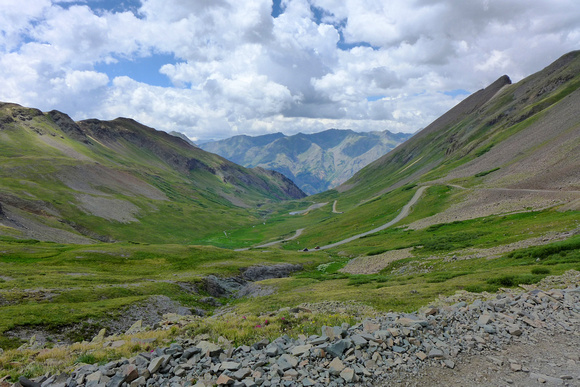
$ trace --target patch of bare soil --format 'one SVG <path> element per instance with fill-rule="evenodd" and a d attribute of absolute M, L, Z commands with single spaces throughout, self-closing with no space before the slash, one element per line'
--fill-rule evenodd
<path fill-rule="evenodd" d="M 47 135 L 37 137 L 46 144 L 53 147 L 57 149 L 67 156 L 76 160 L 85 161 L 95 161 L 87 156 L 77 151 L 71 147 L 60 141 L 56 140 L 53 136 Z"/>
<path fill-rule="evenodd" d="M 234 195 L 228 194 L 220 191 L 219 195 L 227 200 L 235 206 L 243 208 L 250 208 L 251 206 L 246 203 L 242 200 Z"/>
<path fill-rule="evenodd" d="M 94 164 L 79 164 L 79 165 L 68 167 L 63 167 L 57 176 L 66 185 L 70 188 L 77 191 L 89 194 L 102 195 L 107 195 L 112 190 L 130 196 L 143 196 L 155 200 L 168 200 L 167 196 L 159 189 L 140 179 L 126 172 L 117 170 Z M 103 192 L 102 187 L 106 187 L 107 192 Z"/>
<path fill-rule="evenodd" d="M 499 351 L 486 351 L 478 355 L 459 357 L 453 369 L 435 364 L 422 368 L 417 375 L 407 374 L 401 374 L 384 386 L 404 386 L 408 387 L 427 386 L 480 386 L 484 387 L 509 386 L 527 387 L 540 386 L 580 386 L 580 336 L 578 332 L 567 334 L 557 334 L 552 336 L 539 331 L 532 336 L 528 338 L 529 342 L 522 342 L 509 345 Z"/>
<path fill-rule="evenodd" d="M 377 255 L 369 256 L 364 256 L 358 257 L 348 262 L 346 266 L 340 270 L 340 272 L 352 274 L 374 274 L 379 272 L 393 262 L 399 260 L 414 256 L 411 253 L 412 248 L 406 248 L 408 249 L 394 250 L 385 252 Z"/>
<path fill-rule="evenodd" d="M 131 202 L 120 199 L 89 195 L 78 195 L 76 196 L 80 203 L 79 208 L 88 213 L 108 220 L 114 220 L 123 223 L 129 223 L 138 221 L 135 216 L 139 211 L 139 208 Z"/>
<path fill-rule="evenodd" d="M 445 180 L 464 177 L 471 177 L 480 172 L 488 171 L 497 167 L 501 168 L 485 177 L 484 181 L 492 186 L 499 187 L 541 189 L 577 189 L 580 184 L 580 127 L 578 123 L 580 119 L 580 111 L 577 107 L 580 103 L 580 89 L 573 93 L 548 110 L 527 128 L 496 145 L 488 152 L 470 162 L 459 167 L 448 175 Z"/>

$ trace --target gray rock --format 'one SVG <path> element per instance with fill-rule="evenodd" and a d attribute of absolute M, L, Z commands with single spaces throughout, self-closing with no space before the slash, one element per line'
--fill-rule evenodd
<path fill-rule="evenodd" d="M 278 265 L 262 266 L 254 266 L 242 269 L 242 276 L 245 280 L 250 281 L 259 281 L 267 279 L 276 278 L 281 278 L 288 277 L 292 273 L 303 269 L 302 265 L 296 264 L 276 264 Z"/>
<path fill-rule="evenodd" d="M 445 356 L 444 352 L 437 348 L 434 348 L 430 350 L 428 356 L 430 358 L 440 358 L 445 357 Z"/>
<path fill-rule="evenodd" d="M 302 345 L 292 348 L 291 353 L 292 355 L 296 356 L 300 356 L 308 352 L 312 347 L 312 345 L 308 344 L 304 345 Z"/>
<path fill-rule="evenodd" d="M 252 372 L 249 368 L 243 368 L 245 369 L 240 369 L 233 373 L 232 375 L 234 379 L 240 380 L 244 379 L 249 376 Z"/>
<path fill-rule="evenodd" d="M 267 346 L 265 350 L 265 354 L 270 357 L 274 357 L 277 356 L 280 351 L 278 346 L 277 345 L 272 343 Z"/>
<path fill-rule="evenodd" d="M 223 352 L 223 349 L 217 345 L 206 341 L 200 341 L 196 346 L 200 349 L 202 354 L 211 356 L 212 357 L 218 356 L 219 354 Z"/>
<path fill-rule="evenodd" d="M 284 354 L 280 356 L 280 357 L 277 361 L 277 363 L 282 370 L 285 371 L 291 368 L 293 368 L 297 366 L 298 362 L 297 358 L 291 355 L 285 354 Z"/>
<path fill-rule="evenodd" d="M 355 335 L 357 334 L 353 335 L 350 338 L 355 346 L 356 347 L 364 347 L 368 344 L 368 340 L 364 338 L 360 335 Z"/>
<path fill-rule="evenodd" d="M 345 340 L 339 340 L 336 342 L 331 344 L 326 348 L 326 352 L 334 356 L 335 357 L 340 357 L 349 346 L 347 341 Z"/>
<path fill-rule="evenodd" d="M 340 377 L 343 378 L 346 383 L 350 383 L 354 381 L 355 375 L 355 373 L 353 369 L 351 368 L 346 368 L 340 373 Z"/>
<path fill-rule="evenodd" d="M 222 362 L 221 365 L 220 369 L 223 370 L 235 371 L 240 369 L 241 365 L 241 364 L 237 362 L 225 361 L 227 362 Z"/>

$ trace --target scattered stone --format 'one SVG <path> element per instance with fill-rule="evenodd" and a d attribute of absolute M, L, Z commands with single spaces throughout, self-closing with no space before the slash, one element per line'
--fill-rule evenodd
<path fill-rule="evenodd" d="M 213 357 L 217 356 L 221 353 L 223 352 L 222 348 L 215 344 L 205 341 L 200 341 L 196 346 L 201 349 L 201 353 L 207 355 L 205 356 Z"/>
<path fill-rule="evenodd" d="M 234 380 L 226 375 L 225 374 L 221 374 L 218 378 L 216 382 L 217 385 L 232 385 L 234 384 Z"/>
<path fill-rule="evenodd" d="M 126 332 L 126 334 L 129 335 L 137 333 L 141 331 L 142 331 L 142 325 L 143 321 L 141 320 L 137 320 Z"/>
<path fill-rule="evenodd" d="M 190 381 L 195 380 L 198 387 L 231 385 L 237 387 L 308 386 L 342 387 L 346 385 L 383 385 L 394 371 L 417 373 L 422 364 L 432 364 L 454 369 L 458 353 L 485 353 L 491 369 L 502 368 L 506 360 L 512 372 L 528 372 L 531 381 L 550 384 L 573 384 L 575 376 L 564 374 L 557 377 L 540 374 L 531 366 L 507 358 L 499 352 L 491 356 L 488 350 L 498 350 L 512 341 L 533 342 L 533 334 L 550 335 L 556 333 L 577 334 L 580 320 L 580 294 L 575 288 L 539 291 L 535 288 L 519 293 L 507 291 L 490 300 L 476 300 L 470 304 L 462 299 L 449 306 L 427 308 L 415 314 L 388 313 L 352 326 L 323 327 L 321 336 L 301 336 L 295 339 L 283 335 L 271 343 L 266 339 L 249 346 L 234 347 L 224 338 L 219 339 L 221 346 L 207 341 L 209 336 L 201 335 L 193 339 L 180 339 L 166 348 L 158 348 L 129 359 L 114 361 L 104 365 L 83 365 L 60 381 L 48 374 L 41 379 L 21 380 L 17 385 L 108 387 L 128 387 L 190 385 Z M 560 363 L 574 367 L 580 359 L 573 349 Z M 109 337 L 108 346 L 120 346 L 126 343 Z M 95 337 L 94 342 L 105 341 L 104 330 Z M 503 378 L 504 384 L 520 383 Z M 553 370 L 562 364 L 548 363 Z"/>
<path fill-rule="evenodd" d="M 332 374 L 338 374 L 344 370 L 345 366 L 341 360 L 337 357 L 335 357 L 330 363 L 328 367 L 328 368 Z"/>
<path fill-rule="evenodd" d="M 300 356 L 308 352 L 312 347 L 312 345 L 308 344 L 306 345 L 302 345 L 294 347 L 291 352 L 293 356 Z"/>
<path fill-rule="evenodd" d="M 354 370 L 350 368 L 346 368 L 341 372 L 340 373 L 340 377 L 343 378 L 346 383 L 350 383 L 354 380 L 355 374 Z"/>

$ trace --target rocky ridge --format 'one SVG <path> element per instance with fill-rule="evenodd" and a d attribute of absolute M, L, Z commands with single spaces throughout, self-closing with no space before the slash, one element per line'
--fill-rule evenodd
<path fill-rule="evenodd" d="M 232 347 L 226 340 L 219 345 L 206 341 L 204 336 L 179 340 L 166 348 L 158 348 L 129 359 L 114 361 L 104 365 L 84 365 L 69 374 L 47 375 L 32 381 L 22 377 L 14 386 L 90 386 L 117 387 L 160 386 L 199 386 L 228 385 L 240 387 L 261 386 L 340 386 L 351 385 L 374 386 L 389 382 L 404 375 L 410 378 L 425 366 L 432 365 L 454 369 L 460 357 L 499 350 L 508 344 L 533 342 L 533 336 L 563 334 L 574 337 L 580 337 L 580 272 L 570 271 L 559 277 L 549 277 L 536 286 L 526 286 L 525 291 L 521 289 L 507 289 L 497 294 L 467 302 L 468 296 L 464 293 L 441 300 L 415 313 L 387 313 L 351 326 L 323 326 L 319 335 L 294 338 L 283 336 L 271 342 L 264 340 L 249 346 Z M 580 370 L 570 374 L 543 375 L 534 372 L 515 362 L 509 365 L 513 372 L 529 373 L 530 381 L 555 385 L 578 385 L 580 381 Z M 580 358 L 569 360 L 576 363 Z"/>

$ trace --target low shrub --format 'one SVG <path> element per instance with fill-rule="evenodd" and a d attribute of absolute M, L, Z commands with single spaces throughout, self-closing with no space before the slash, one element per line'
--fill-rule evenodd
<path fill-rule="evenodd" d="M 535 275 L 548 274 L 550 274 L 550 269 L 543 267 L 534 267 L 536 268 L 532 268 L 531 273 Z"/>

